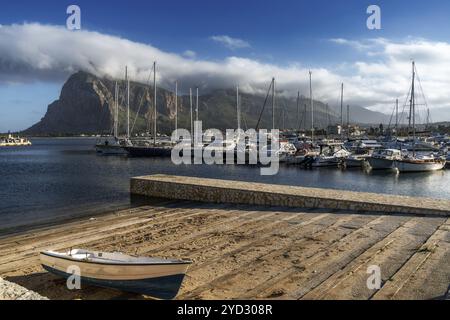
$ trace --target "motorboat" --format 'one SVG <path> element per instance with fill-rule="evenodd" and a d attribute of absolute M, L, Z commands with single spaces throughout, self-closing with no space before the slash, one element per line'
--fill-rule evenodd
<path fill-rule="evenodd" d="M 394 163 L 397 160 L 402 160 L 402 154 L 400 150 L 396 149 L 379 149 L 374 152 L 371 156 L 367 158 L 368 163 L 373 170 L 386 170 L 395 168 Z"/>
<path fill-rule="evenodd" d="M 344 159 L 345 167 L 350 168 L 360 168 L 364 167 L 365 163 L 367 163 L 368 158 L 370 158 L 370 155 L 368 154 L 353 154 Z"/>
<path fill-rule="evenodd" d="M 337 142 L 328 142 L 320 145 L 320 152 L 318 156 L 314 157 L 314 161 L 311 164 L 312 167 L 336 167 L 344 160 L 352 154 L 343 147 L 343 143 Z"/>

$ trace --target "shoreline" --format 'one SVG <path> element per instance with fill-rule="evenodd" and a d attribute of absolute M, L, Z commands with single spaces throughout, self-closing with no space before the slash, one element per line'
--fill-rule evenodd
<path fill-rule="evenodd" d="M 47 226 L 57 226 L 65 223 L 82 219 L 89 217 L 95 218 L 95 217 L 109 214 L 114 211 L 124 210 L 133 206 L 131 205 L 104 206 L 100 207 L 100 206 L 95 207 L 91 205 L 87 206 L 90 208 L 77 212 L 63 215 L 59 214 L 63 211 L 69 210 L 71 209 L 66 207 L 54 209 L 54 212 L 59 215 L 53 216 L 46 215 L 48 216 L 42 218 L 38 218 L 25 222 L 17 221 L 19 222 L 2 223 L 0 230 L 0 239 L 7 237 L 12 234 L 23 232 L 31 232 L 35 229 Z M 15 217 L 10 220 L 18 220 Z"/>
<path fill-rule="evenodd" d="M 79 220 L 83 220 L 89 218 L 93 218 L 93 219 L 116 212 L 127 210 L 149 204 L 159 199 L 149 199 L 145 197 L 134 195 L 130 195 L 130 198 L 127 203 L 110 205 L 102 203 L 97 205 L 93 204 L 88 204 L 86 208 L 76 212 L 63 215 L 59 215 L 63 211 L 73 211 L 75 207 L 69 207 L 53 208 L 52 210 L 57 216 L 46 215 L 46 217 L 40 218 L 39 217 L 34 220 L 28 221 L 26 223 L 14 222 L 0 226 L 0 240 L 13 234 L 24 232 L 33 232 L 33 230 L 42 228 L 43 227 L 54 227 Z M 16 218 L 11 220 L 17 220 Z"/>

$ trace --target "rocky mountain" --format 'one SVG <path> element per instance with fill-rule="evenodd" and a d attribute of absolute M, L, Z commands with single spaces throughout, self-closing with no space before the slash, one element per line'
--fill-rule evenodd
<path fill-rule="evenodd" d="M 59 99 L 48 106 L 48 111 L 41 121 L 25 131 L 26 134 L 33 135 L 101 134 L 112 133 L 115 83 L 112 79 L 102 79 L 84 72 L 78 72 L 70 77 L 63 86 Z M 199 97 L 199 113 L 204 129 L 214 128 L 223 130 L 236 127 L 236 94 L 234 90 L 217 90 Z M 133 133 L 151 132 L 153 122 L 153 89 L 148 86 L 137 83 L 131 83 L 130 90 L 130 120 Z M 276 126 L 280 128 L 298 128 L 302 129 L 311 127 L 311 115 L 309 99 L 301 97 L 297 113 L 297 100 L 278 97 L 275 112 Z M 270 97 L 262 113 L 265 97 L 243 93 L 241 97 L 242 113 L 242 124 L 244 128 L 254 128 L 261 116 L 260 128 L 272 128 L 272 110 Z M 169 134 L 174 130 L 175 108 L 174 93 L 158 87 L 157 94 L 158 132 Z M 315 126 L 322 129 L 328 125 L 340 123 L 340 106 L 328 106 L 321 102 L 315 100 Z M 388 116 L 359 107 L 352 107 L 350 114 L 351 122 L 374 124 L 385 123 L 389 120 Z M 126 132 L 126 84 L 122 81 L 119 85 L 119 124 L 121 133 Z M 181 96 L 179 102 L 179 127 L 190 129 L 190 104 L 188 96 Z"/>

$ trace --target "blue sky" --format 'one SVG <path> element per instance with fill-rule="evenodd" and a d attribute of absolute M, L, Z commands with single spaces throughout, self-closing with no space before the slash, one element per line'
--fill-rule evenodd
<path fill-rule="evenodd" d="M 377 62 L 379 57 L 370 55 L 350 45 L 339 45 L 329 40 L 339 38 L 362 42 L 368 39 L 381 38 L 402 42 L 409 37 L 422 38 L 429 41 L 450 43 L 450 2 L 433 0 L 416 2 L 399 0 L 379 1 L 352 0 L 330 1 L 291 1 L 232 0 L 222 1 L 90 1 L 17 1 L 3 2 L 0 12 L 0 25 L 7 26 L 13 24 L 34 23 L 49 25 L 64 26 L 67 16 L 65 12 L 68 5 L 77 3 L 82 9 L 82 29 L 127 39 L 139 43 L 148 44 L 165 52 L 183 55 L 187 50 L 195 52 L 195 60 L 220 62 L 232 56 L 250 59 L 258 62 L 282 67 L 297 63 L 305 67 L 318 68 L 351 73 L 352 66 L 346 71 L 341 69 L 343 64 L 352 64 L 358 61 L 369 63 Z M 43 116 L 48 104 L 57 98 L 63 81 L 59 79 L 39 79 L 0 82 L 0 131 L 23 129 L 37 121 Z M 366 28 L 366 8 L 372 4 L 380 5 L 382 12 L 382 30 L 371 31 Z M 240 39 L 249 45 L 231 50 L 210 38 L 218 35 Z"/>

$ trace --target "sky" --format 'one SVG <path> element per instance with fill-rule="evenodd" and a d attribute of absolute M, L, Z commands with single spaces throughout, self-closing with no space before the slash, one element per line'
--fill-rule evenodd
<path fill-rule="evenodd" d="M 341 82 L 345 83 L 345 100 L 347 104 L 357 105 L 390 114 L 396 98 L 404 102 L 410 86 L 411 59 L 415 59 L 423 90 L 434 121 L 450 120 L 450 18 L 450 2 L 445 0 L 413 1 L 396 0 L 382 1 L 348 0 L 333 1 L 315 0 L 291 0 L 267 1 L 263 0 L 191 1 L 71 1 L 57 0 L 25 1 L 18 0 L 2 3 L 0 14 L 0 132 L 23 130 L 41 119 L 49 104 L 58 98 L 62 85 L 71 73 L 82 70 L 105 76 L 123 78 L 125 64 L 129 66 L 132 80 L 146 82 L 154 59 L 158 62 L 158 83 L 170 90 L 175 80 L 179 80 L 184 91 L 191 86 L 200 86 L 201 92 L 238 85 L 246 92 L 262 93 L 267 89 L 272 77 L 276 77 L 278 91 L 285 96 L 296 96 L 298 90 L 308 96 L 308 70 L 313 72 L 314 97 L 334 105 L 338 103 Z M 67 6 L 77 4 L 81 10 L 81 30 L 73 31 L 66 30 Z M 366 11 L 370 5 L 378 5 L 381 10 L 381 30 L 368 30 L 366 23 L 369 16 Z"/>

